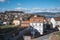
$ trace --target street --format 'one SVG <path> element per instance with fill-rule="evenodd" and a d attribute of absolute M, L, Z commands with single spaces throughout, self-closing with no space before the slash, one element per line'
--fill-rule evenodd
<path fill-rule="evenodd" d="M 31 39 L 34 40 L 49 40 L 49 38 L 50 34 L 48 34 L 37 38 Z"/>

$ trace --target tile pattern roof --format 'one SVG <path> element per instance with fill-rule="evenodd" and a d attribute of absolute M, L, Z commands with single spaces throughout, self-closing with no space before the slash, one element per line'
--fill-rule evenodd
<path fill-rule="evenodd" d="M 60 21 L 60 17 L 56 17 L 54 18 L 56 21 Z"/>

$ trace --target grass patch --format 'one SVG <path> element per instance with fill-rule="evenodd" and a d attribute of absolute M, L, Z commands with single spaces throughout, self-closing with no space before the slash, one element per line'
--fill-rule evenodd
<path fill-rule="evenodd" d="M 60 31 L 58 32 L 55 33 L 55 34 L 60 36 Z"/>
<path fill-rule="evenodd" d="M 56 32 L 55 32 L 50 35 L 49 40 L 60 40 L 60 31 Z"/>
<path fill-rule="evenodd" d="M 2 25 L 4 26 L 0 26 L 1 29 L 9 28 L 13 28 L 18 26 L 10 25 Z"/>

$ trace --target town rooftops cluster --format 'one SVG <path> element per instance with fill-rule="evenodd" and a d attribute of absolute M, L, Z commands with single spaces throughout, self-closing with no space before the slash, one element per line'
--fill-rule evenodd
<path fill-rule="evenodd" d="M 51 20 L 51 18 L 46 18 L 45 16 L 34 14 L 28 14 L 21 11 L 7 11 L 5 12 L 0 14 L 0 20 L 4 22 L 2 23 L 9 25 L 9 24 L 20 25 L 22 28 L 22 26 L 25 27 L 29 26 L 30 23 L 34 22 L 38 23 L 36 22 L 44 22 L 45 21 L 46 22 Z M 54 17 L 54 19 L 57 23 L 58 20 L 60 23 L 60 17 Z M 57 25 L 59 25 L 58 23 Z"/>

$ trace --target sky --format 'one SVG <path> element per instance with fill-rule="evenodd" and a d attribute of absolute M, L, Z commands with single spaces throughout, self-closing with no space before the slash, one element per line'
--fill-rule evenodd
<path fill-rule="evenodd" d="M 50 12 L 60 12 L 60 0 L 0 0 L 0 12 L 5 11 L 10 11 L 15 10 L 13 11 L 18 11 L 31 12 L 47 12 L 45 11 Z"/>

